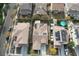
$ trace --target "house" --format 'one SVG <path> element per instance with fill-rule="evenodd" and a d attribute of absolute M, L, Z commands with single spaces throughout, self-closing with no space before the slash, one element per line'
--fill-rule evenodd
<path fill-rule="evenodd" d="M 54 18 L 59 19 L 64 19 L 65 15 L 65 4 L 63 3 L 53 3 L 51 4 L 52 8 L 52 13 Z"/>
<path fill-rule="evenodd" d="M 79 18 L 79 4 L 78 3 L 76 4 L 71 4 L 71 7 L 69 7 L 68 14 L 69 16 L 74 17 L 71 19 L 78 20 Z"/>
<path fill-rule="evenodd" d="M 45 3 L 36 3 L 35 6 L 34 15 L 37 14 L 48 14 L 46 13 L 47 9 L 47 4 Z"/>
<path fill-rule="evenodd" d="M 77 55 L 79 56 L 79 24 L 73 24 L 71 32 L 71 36 L 75 44 L 74 48 Z"/>
<path fill-rule="evenodd" d="M 54 26 L 53 28 L 54 34 L 53 32 L 54 38 L 53 37 L 54 41 L 53 39 L 54 45 L 54 47 L 57 48 L 58 52 L 58 55 L 63 55 L 64 57 L 65 53 L 64 55 L 65 48 L 64 48 L 65 46 L 67 50 L 68 39 L 69 41 L 69 36 L 68 32 L 65 28 L 58 26 Z"/>
<path fill-rule="evenodd" d="M 58 42 L 57 43 L 53 43 L 57 46 L 61 46 L 61 42 L 63 42 L 63 44 L 67 44 L 68 42 L 68 36 L 67 32 L 68 34 L 67 30 L 62 27 L 58 26 L 54 26 L 55 34 L 55 38 L 54 42 Z"/>
<path fill-rule="evenodd" d="M 79 46 L 79 39 L 78 41 L 79 37 L 79 24 L 74 24 L 72 32 L 73 31 L 72 35 L 73 33 L 73 39 L 74 37 L 73 41 L 75 41 L 76 46 Z"/>
<path fill-rule="evenodd" d="M 47 11 L 51 11 L 51 3 L 47 3 Z"/>
<path fill-rule="evenodd" d="M 14 54 L 16 54 L 27 55 L 28 48 L 28 44 L 29 34 L 29 30 L 30 24 L 28 23 L 18 23 L 18 24 L 14 26 L 12 34 L 12 41 L 13 45 L 11 45 L 15 47 L 14 50 L 15 51 Z"/>
<path fill-rule="evenodd" d="M 41 54 L 45 55 L 46 54 L 46 47 L 48 45 L 48 27 L 46 23 L 42 23 L 40 21 L 35 21 L 35 23 L 34 23 L 34 27 L 33 27 L 33 47 L 32 47 L 32 50 L 34 50 L 34 51 L 37 50 L 37 51 L 41 51 Z M 42 52 L 42 51 L 44 51 Z M 43 53 L 44 52 L 44 53 Z"/>
<path fill-rule="evenodd" d="M 32 16 L 33 20 L 45 20 L 46 21 L 47 20 L 48 21 L 50 17 L 49 16 L 47 13 L 47 3 L 37 3 L 36 2 L 35 7 L 33 15 L 33 18 Z"/>
<path fill-rule="evenodd" d="M 52 3 L 52 8 L 53 12 L 55 10 L 61 11 L 64 11 L 65 4 L 63 3 Z"/>
<path fill-rule="evenodd" d="M 32 3 L 22 3 L 24 4 L 19 4 L 19 6 L 18 17 L 22 18 L 23 16 L 23 18 L 27 16 L 31 16 L 32 12 Z"/>

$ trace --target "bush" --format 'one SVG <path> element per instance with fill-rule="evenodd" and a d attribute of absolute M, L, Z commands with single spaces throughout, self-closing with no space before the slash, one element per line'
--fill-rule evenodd
<path fill-rule="evenodd" d="M 51 19 L 50 18 L 49 23 L 53 23 L 53 19 Z"/>
<path fill-rule="evenodd" d="M 71 15 L 71 19 L 74 19 L 73 15 L 72 17 Z"/>
<path fill-rule="evenodd" d="M 37 15 L 33 15 L 32 19 L 35 20 L 49 20 L 49 16 L 45 14 L 43 15 L 35 14 Z"/>
<path fill-rule="evenodd" d="M 31 18 L 28 18 L 24 19 L 17 19 L 18 22 L 30 22 L 31 20 Z"/>
<path fill-rule="evenodd" d="M 41 20 L 49 20 L 49 16 L 47 15 L 41 15 Z"/>
<path fill-rule="evenodd" d="M 57 51 L 56 48 L 50 48 L 49 50 L 52 55 L 56 55 Z"/>
<path fill-rule="evenodd" d="M 71 48 L 75 47 L 75 45 L 74 41 L 72 41 L 68 43 L 68 46 Z"/>
<path fill-rule="evenodd" d="M 40 15 L 36 14 L 38 15 L 33 15 L 32 19 L 35 20 L 40 20 Z"/>

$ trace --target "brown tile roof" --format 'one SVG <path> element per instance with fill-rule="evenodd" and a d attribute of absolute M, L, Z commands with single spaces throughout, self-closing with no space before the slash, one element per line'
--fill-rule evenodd
<path fill-rule="evenodd" d="M 41 41 L 39 36 L 37 35 L 33 35 L 33 50 L 40 50 L 41 45 Z"/>
<path fill-rule="evenodd" d="M 53 2 L 52 7 L 53 10 L 57 10 L 64 11 L 64 7 L 65 7 L 64 3 L 54 3 Z"/>
<path fill-rule="evenodd" d="M 17 41 L 16 39 L 17 44 L 28 44 L 28 40 L 29 30 L 30 24 L 28 23 L 18 23 L 15 27 L 14 25 L 14 30 L 12 34 L 13 38 L 15 36 L 17 36 Z"/>
<path fill-rule="evenodd" d="M 33 50 L 39 50 L 41 46 L 42 43 L 45 43 L 47 46 L 48 42 L 48 35 L 47 24 L 40 24 L 40 27 L 39 28 L 35 28 L 34 26 L 33 31 Z"/>

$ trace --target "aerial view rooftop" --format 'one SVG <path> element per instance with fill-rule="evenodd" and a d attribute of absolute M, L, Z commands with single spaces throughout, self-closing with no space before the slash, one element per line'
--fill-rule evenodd
<path fill-rule="evenodd" d="M 79 3 L 0 3 L 0 56 L 79 56 Z"/>

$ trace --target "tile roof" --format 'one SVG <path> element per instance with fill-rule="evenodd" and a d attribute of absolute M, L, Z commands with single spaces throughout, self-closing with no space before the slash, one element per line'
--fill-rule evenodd
<path fill-rule="evenodd" d="M 16 40 L 17 44 L 28 44 L 28 40 L 29 30 L 30 24 L 28 23 L 18 23 L 18 24 L 14 26 L 14 31 L 13 29 L 12 37 L 17 36 L 17 42 Z"/>
<path fill-rule="evenodd" d="M 26 3 L 22 4 L 19 6 L 20 10 L 19 9 L 19 14 L 24 15 L 26 15 L 31 14 L 32 10 L 32 4 L 30 3 Z"/>
<path fill-rule="evenodd" d="M 68 9 L 73 10 L 79 11 L 79 3 L 75 4 L 71 4 L 73 5 Z"/>
<path fill-rule="evenodd" d="M 41 23 L 36 26 L 38 26 L 40 27 L 35 28 L 34 26 L 33 29 L 33 50 L 39 50 L 41 46 L 42 43 L 45 43 L 47 46 L 48 42 L 48 33 L 47 24 L 41 24 Z M 39 25 L 40 25 L 41 26 L 39 26 Z"/>
<path fill-rule="evenodd" d="M 35 10 L 34 9 L 34 14 L 48 14 L 46 13 L 47 9 L 46 10 L 47 4 L 45 3 L 36 3 Z"/>
<path fill-rule="evenodd" d="M 62 34 L 60 35 L 62 35 L 59 41 L 56 40 L 56 38 L 55 36 L 54 45 L 57 46 L 61 46 L 61 42 L 66 43 L 67 43 L 69 38 L 69 34 L 68 30 L 65 29 L 61 27 L 57 26 L 54 27 L 55 32 L 60 31 L 58 32 L 62 31 L 65 31 L 63 33 L 61 32 Z M 65 36 L 65 37 L 64 38 L 64 36 Z M 61 38 L 62 38 L 62 39 L 61 40 Z"/>
<path fill-rule="evenodd" d="M 52 9 L 55 10 L 64 11 L 65 4 L 63 3 L 52 3 Z"/>

